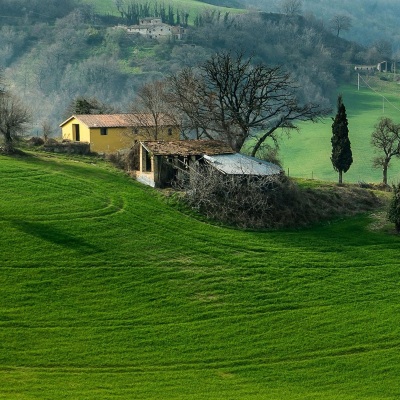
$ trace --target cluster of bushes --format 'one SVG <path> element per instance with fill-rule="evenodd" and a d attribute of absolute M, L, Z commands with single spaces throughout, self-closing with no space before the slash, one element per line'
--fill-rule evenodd
<path fill-rule="evenodd" d="M 126 151 L 122 151 L 115 153 L 107 155 L 106 158 L 116 167 L 125 171 L 129 173 L 129 172 L 134 171 L 139 169 L 139 150 L 138 146 L 134 146 L 134 147 Z"/>
<path fill-rule="evenodd" d="M 79 142 L 64 141 L 60 142 L 54 139 L 49 139 L 45 140 L 40 137 L 31 137 L 27 142 L 28 146 L 35 147 L 40 147 L 44 150 L 49 152 L 60 153 L 74 154 L 81 155 L 88 155 L 90 152 L 90 147 L 89 143 Z"/>
<path fill-rule="evenodd" d="M 374 209 L 382 203 L 372 191 L 363 189 L 356 186 L 346 186 L 328 185 L 315 188 L 302 188 L 294 181 L 285 177 L 266 177 L 256 178 L 252 177 L 238 178 L 227 177 L 211 168 L 204 168 L 200 170 L 194 170 L 190 172 L 190 178 L 183 183 L 184 201 L 209 219 L 223 223 L 243 228 L 279 228 L 304 226 L 321 221 L 367 211 Z"/>

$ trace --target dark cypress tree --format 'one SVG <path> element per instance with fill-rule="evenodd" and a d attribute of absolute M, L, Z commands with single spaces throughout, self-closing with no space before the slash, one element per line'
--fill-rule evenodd
<path fill-rule="evenodd" d="M 171 5 L 169 5 L 168 8 L 168 22 L 166 22 L 170 25 L 175 25 L 175 22 L 174 13 L 173 9 Z"/>
<path fill-rule="evenodd" d="M 92 113 L 93 105 L 85 98 L 79 97 L 75 100 L 74 105 L 74 112 L 72 113 L 80 115 L 81 114 L 90 114 Z"/>
<path fill-rule="evenodd" d="M 348 122 L 346 113 L 346 109 L 343 103 L 342 95 L 339 94 L 337 104 L 337 114 L 333 120 L 332 129 L 332 133 L 333 135 L 331 139 L 332 147 L 332 153 L 331 160 L 334 168 L 339 174 L 339 183 L 342 183 L 342 174 L 348 171 L 353 161 L 350 141 L 348 135 L 349 132 L 348 127 Z"/>

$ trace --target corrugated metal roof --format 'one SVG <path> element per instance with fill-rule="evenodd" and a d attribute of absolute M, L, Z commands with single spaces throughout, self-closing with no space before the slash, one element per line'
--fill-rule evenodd
<path fill-rule="evenodd" d="M 217 169 L 222 172 L 229 175 L 244 175 L 267 176 L 280 175 L 283 171 L 278 165 L 252 157 L 237 153 L 234 154 L 214 155 L 204 155 L 204 159 Z"/>
<path fill-rule="evenodd" d="M 137 126 L 142 127 L 148 127 L 155 126 L 155 120 L 152 114 L 146 113 L 137 113 L 135 114 L 94 114 L 74 115 L 59 125 L 62 126 L 61 127 L 74 118 L 75 118 L 90 128 L 109 128 L 122 127 L 120 128 Z M 171 118 L 166 115 L 160 115 L 157 123 L 162 126 L 173 126 L 178 125 Z"/>
<path fill-rule="evenodd" d="M 201 155 L 229 154 L 234 153 L 230 146 L 223 142 L 214 140 L 182 140 L 180 141 L 146 141 L 142 142 L 145 148 L 154 155 L 173 156 L 182 156 Z"/>

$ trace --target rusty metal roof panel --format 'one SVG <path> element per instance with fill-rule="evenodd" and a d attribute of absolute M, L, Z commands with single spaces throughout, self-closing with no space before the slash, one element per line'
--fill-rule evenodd
<path fill-rule="evenodd" d="M 218 170 L 228 175 L 243 175 L 266 176 L 272 176 L 281 174 L 283 171 L 278 165 L 252 157 L 237 153 L 233 154 L 215 155 L 212 156 L 206 155 L 203 157 L 208 163 Z"/>
<path fill-rule="evenodd" d="M 214 140 L 182 140 L 180 141 L 144 141 L 142 143 L 146 149 L 155 155 L 174 156 L 182 156 L 201 155 L 232 154 L 234 152 L 230 146 L 223 142 Z"/>

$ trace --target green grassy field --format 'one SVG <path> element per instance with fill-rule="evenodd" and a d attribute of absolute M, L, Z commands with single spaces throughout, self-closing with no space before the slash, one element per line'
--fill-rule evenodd
<path fill-rule="evenodd" d="M 351 143 L 354 161 L 350 169 L 344 176 L 344 180 L 348 182 L 382 182 L 382 170 L 372 168 L 372 161 L 374 154 L 370 141 L 371 134 L 377 121 L 383 116 L 392 118 L 395 122 L 400 123 L 399 115 L 400 103 L 400 89 L 397 85 L 388 83 L 374 78 L 370 83 L 373 91 L 363 83 L 358 91 L 357 83 L 341 87 L 338 92 L 343 94 L 344 103 L 346 107 L 349 124 L 349 136 Z M 331 153 L 331 144 L 330 140 L 332 135 L 331 126 L 332 122 L 331 118 L 327 118 L 323 122 L 315 124 L 309 123 L 302 124 L 300 133 L 292 133 L 290 138 L 284 138 L 280 152 L 286 172 L 289 170 L 290 175 L 295 177 L 312 178 L 331 181 L 337 180 L 337 174 L 333 169 L 330 159 Z M 400 181 L 400 161 L 393 158 L 389 172 L 389 183 L 396 183 Z M 382 94 L 387 100 L 383 101 Z"/>
<path fill-rule="evenodd" d="M 39 155 L 14 159 L 0 156 L 0 399 L 208 399 L 399 399 L 400 389 L 399 317 L 400 313 L 398 253 L 399 238 L 384 230 L 370 230 L 371 217 L 364 216 L 298 231 L 246 232 L 209 225 L 193 218 L 170 205 L 152 189 L 140 185 L 101 162 L 91 159 L 73 160 Z"/>
<path fill-rule="evenodd" d="M 186 10 L 190 13 L 190 20 L 195 15 L 202 12 L 206 9 L 216 9 L 232 13 L 243 12 L 242 10 L 231 8 L 220 7 L 198 1 L 194 0 L 170 0 L 164 4 L 171 4 L 175 8 Z M 85 3 L 93 5 L 98 13 L 108 14 L 115 15 L 119 15 L 119 14 L 113 0 L 84 0 Z"/>

